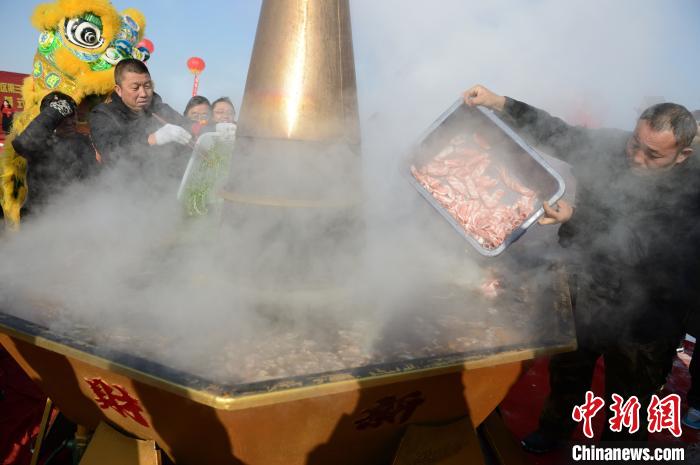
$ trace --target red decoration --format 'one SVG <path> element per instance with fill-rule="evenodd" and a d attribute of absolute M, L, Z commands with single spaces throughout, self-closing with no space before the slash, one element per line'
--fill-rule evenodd
<path fill-rule="evenodd" d="M 143 47 L 143 48 L 147 49 L 151 55 L 154 51 L 154 45 L 152 41 L 146 38 L 144 38 L 137 44 L 137 48 Z"/>
<path fill-rule="evenodd" d="M 198 57 L 190 57 L 187 62 L 187 66 L 190 71 L 191 72 L 196 75 L 200 74 L 205 68 L 205 64 L 204 60 Z"/>
<path fill-rule="evenodd" d="M 187 64 L 188 68 L 195 76 L 193 85 L 192 96 L 197 95 L 197 91 L 199 83 L 199 76 L 205 68 L 205 64 L 204 60 L 198 57 L 192 57 L 188 59 Z"/>
<path fill-rule="evenodd" d="M 143 410 L 138 400 L 132 397 L 122 386 L 116 385 L 111 385 L 99 378 L 91 378 L 93 379 L 84 378 L 95 395 L 98 406 L 103 410 L 112 409 L 124 417 L 130 418 L 143 426 L 148 427 L 150 426 L 147 420 L 140 414 Z"/>

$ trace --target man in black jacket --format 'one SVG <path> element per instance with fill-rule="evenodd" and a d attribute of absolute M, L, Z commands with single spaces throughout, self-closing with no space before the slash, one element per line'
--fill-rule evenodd
<path fill-rule="evenodd" d="M 687 393 L 688 409 L 682 421 L 684 425 L 696 430 L 700 430 L 700 311 L 699 307 L 700 299 L 700 289 L 697 289 L 697 278 L 700 274 L 700 256 L 696 255 L 695 262 L 686 270 L 687 298 L 687 305 L 689 309 L 686 324 L 686 332 L 696 338 L 695 346 L 689 366 L 689 371 L 691 378 L 691 385 Z M 688 232 L 689 236 L 700 243 L 700 223 Z M 692 112 L 700 130 L 700 109 Z M 700 135 L 695 140 L 693 146 L 696 151 L 700 149 Z M 697 203 L 700 204 L 700 198 Z"/>
<path fill-rule="evenodd" d="M 690 146 L 697 132 L 696 122 L 688 110 L 678 104 L 666 103 L 650 107 L 640 117 L 633 133 L 610 129 L 595 130 L 572 126 L 524 103 L 495 94 L 482 86 L 476 86 L 465 92 L 465 101 L 471 105 L 483 105 L 501 113 L 503 118 L 545 151 L 571 164 L 577 187 L 575 208 L 562 200 L 555 206 L 546 205 L 542 224 L 561 224 L 559 231 L 560 244 L 565 248 L 571 280 L 578 344 L 576 351 L 551 357 L 550 366 L 551 393 L 541 416 L 539 429 L 524 440 L 523 445 L 528 451 L 544 453 L 561 444 L 576 427 L 571 414 L 575 405 L 583 404 L 598 357 L 603 355 L 606 367 L 606 412 L 612 403 L 611 394 L 619 394 L 625 401 L 636 395 L 641 405 L 639 430 L 636 434 L 614 433 L 607 428 L 602 437 L 607 440 L 642 440 L 646 438 L 646 409 L 652 395 L 663 385 L 683 329 L 683 317 L 678 288 L 684 264 L 696 249 L 685 233 L 700 217 L 697 207 L 699 171 Z"/>
<path fill-rule="evenodd" d="M 96 154 L 87 135 L 81 134 L 76 130 L 76 103 L 71 97 L 59 92 L 53 92 L 43 98 L 40 105 L 40 114 L 11 142 L 15 151 L 27 160 L 27 175 L 28 193 L 27 200 L 23 208 L 25 214 L 35 211 L 45 205 L 50 198 L 72 182 L 83 179 L 95 171 L 97 165 Z"/>
<path fill-rule="evenodd" d="M 189 126 L 188 121 L 169 106 L 155 93 L 149 71 L 144 63 L 135 59 L 126 59 L 119 62 L 115 68 L 115 87 L 107 102 L 94 107 L 89 117 L 92 139 L 99 153 L 107 163 L 113 163 L 121 159 L 166 166 L 168 173 L 178 178 L 184 171 L 190 149 L 187 145 L 191 139 L 191 134 L 184 128 Z"/>

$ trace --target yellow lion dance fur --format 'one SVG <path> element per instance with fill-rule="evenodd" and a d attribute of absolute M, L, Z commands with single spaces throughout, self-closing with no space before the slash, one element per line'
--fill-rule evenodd
<path fill-rule="evenodd" d="M 0 206 L 3 211 L 6 225 L 12 229 L 19 229 L 20 211 L 27 195 L 26 173 L 27 165 L 26 160 L 14 152 L 11 142 L 39 113 L 41 100 L 49 93 L 59 91 L 71 96 L 79 106 L 85 97 L 93 95 L 102 96 L 108 94 L 114 87 L 113 68 L 122 58 L 132 57 L 145 61 L 150 53 L 146 49 L 137 45 L 143 36 L 145 19 L 142 13 L 134 9 L 127 9 L 120 14 L 111 4 L 109 0 L 58 0 L 38 5 L 32 16 L 32 25 L 40 31 L 39 46 L 35 55 L 32 74 L 24 80 L 22 91 L 26 109 L 14 119 L 12 130 L 6 141 L 4 153 L 0 155 Z"/>

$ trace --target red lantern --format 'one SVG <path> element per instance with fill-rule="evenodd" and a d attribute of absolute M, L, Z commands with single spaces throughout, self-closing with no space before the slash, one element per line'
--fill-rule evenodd
<path fill-rule="evenodd" d="M 198 57 L 190 57 L 187 62 L 188 69 L 195 75 L 192 93 L 193 96 L 197 95 L 197 91 L 199 82 L 199 76 L 205 68 L 205 61 Z"/>
<path fill-rule="evenodd" d="M 187 64 L 188 68 L 193 74 L 197 75 L 201 73 L 205 68 L 205 61 L 198 57 L 192 57 L 188 59 Z"/>
<path fill-rule="evenodd" d="M 141 48 L 142 47 L 146 49 L 151 54 L 153 53 L 154 49 L 154 45 L 152 41 L 148 39 L 144 38 L 137 44 L 137 48 Z"/>

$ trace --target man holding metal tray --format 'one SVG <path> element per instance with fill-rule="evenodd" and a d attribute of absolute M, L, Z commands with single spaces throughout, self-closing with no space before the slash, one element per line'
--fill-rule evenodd
<path fill-rule="evenodd" d="M 561 120 L 522 102 L 496 94 L 478 84 L 464 93 L 465 103 L 489 107 L 535 146 L 570 164 L 577 183 L 575 206 L 560 200 L 556 205 L 546 205 L 542 224 L 559 224 L 559 242 L 565 251 L 575 313 L 578 347 L 577 351 L 553 356 L 550 362 L 551 393 L 545 404 L 538 429 L 523 440 L 523 446 L 531 452 L 544 453 L 562 445 L 576 427 L 572 414 L 574 407 L 584 403 L 597 359 L 602 355 L 605 362 L 606 406 L 612 405 L 611 395 L 616 394 L 626 400 L 635 395 L 642 407 L 639 430 L 632 434 L 611 431 L 606 423 L 603 440 L 645 440 L 647 436 L 646 409 L 652 397 L 664 383 L 679 339 L 683 333 L 684 305 L 680 304 L 688 291 L 682 282 L 697 250 L 687 232 L 700 219 L 698 166 L 690 146 L 697 132 L 695 117 L 681 105 L 664 103 L 652 106 L 642 113 L 633 132 L 611 129 L 593 129 L 571 126 Z"/>

